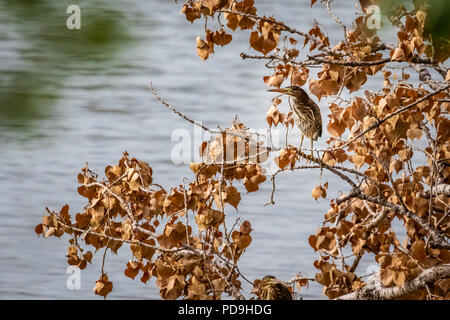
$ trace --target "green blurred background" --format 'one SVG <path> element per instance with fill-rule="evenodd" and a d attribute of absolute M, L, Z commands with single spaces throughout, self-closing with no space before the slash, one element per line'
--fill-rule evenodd
<path fill-rule="evenodd" d="M 4 66 L 0 72 L 0 126 L 15 130 L 31 130 L 36 122 L 32 121 L 48 117 L 61 93 L 61 89 L 68 78 L 93 65 L 99 68 L 107 68 L 121 50 L 132 45 L 133 39 L 129 31 L 129 26 L 123 23 L 123 14 L 115 8 L 114 1 L 34 0 L 1 0 L 0 5 L 0 24 L 3 30 L 7 29 L 7 34 L 0 35 L 0 37 L 13 36 L 21 39 L 26 46 L 13 48 L 16 54 L 17 62 L 10 66 Z M 66 21 L 70 14 L 65 13 L 68 5 L 77 5 L 81 7 L 81 30 L 69 30 L 66 26 Z"/>

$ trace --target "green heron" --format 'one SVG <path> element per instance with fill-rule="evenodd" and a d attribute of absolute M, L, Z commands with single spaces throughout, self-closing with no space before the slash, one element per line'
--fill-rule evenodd
<path fill-rule="evenodd" d="M 302 147 L 304 136 L 311 139 L 311 156 L 313 156 L 313 141 L 317 140 L 322 134 L 322 119 L 320 109 L 318 106 L 300 86 L 290 86 L 285 88 L 273 89 L 269 89 L 270 92 L 279 92 L 294 97 L 293 110 L 296 116 L 296 123 L 302 133 L 300 148 Z"/>
<path fill-rule="evenodd" d="M 260 300 L 293 300 L 292 294 L 288 287 L 281 281 L 277 279 L 271 275 L 266 275 L 259 284 L 259 288 L 254 292 L 258 294 Z"/>

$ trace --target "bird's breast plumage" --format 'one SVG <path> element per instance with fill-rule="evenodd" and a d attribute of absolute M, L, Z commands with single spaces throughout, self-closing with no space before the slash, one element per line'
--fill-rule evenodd
<path fill-rule="evenodd" d="M 296 120 L 297 125 L 304 135 L 309 138 L 316 140 L 322 135 L 322 122 L 320 110 L 318 106 L 310 99 L 305 103 L 296 99 L 293 105 L 294 112 L 296 116 Z"/>

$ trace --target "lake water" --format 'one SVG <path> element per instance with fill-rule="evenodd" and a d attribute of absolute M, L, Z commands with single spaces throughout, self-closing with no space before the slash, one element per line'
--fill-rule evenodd
<path fill-rule="evenodd" d="M 84 59 L 79 48 L 71 47 L 70 40 L 46 38 L 54 28 L 65 28 L 65 6 L 73 2 L 64 1 L 51 12 L 59 19 L 50 19 L 41 7 L 36 15 L 33 8 L 18 8 L 6 0 L 0 6 L 0 91 L 5 96 L 17 89 L 15 100 L 3 100 L 0 124 L 0 298 L 37 299 L 103 299 L 94 295 L 92 289 L 101 272 L 98 252 L 94 260 L 81 274 L 81 290 L 68 290 L 66 284 L 68 278 L 66 257 L 67 237 L 46 239 L 37 238 L 33 227 L 40 222 L 45 206 L 58 209 L 68 202 L 72 214 L 81 211 L 86 202 L 76 192 L 78 171 L 88 161 L 90 168 L 102 174 L 105 166 L 117 162 L 125 149 L 132 156 L 148 162 L 154 170 L 154 180 L 168 189 L 181 183 L 184 176 L 193 179 L 188 165 L 175 165 L 171 160 L 171 152 L 176 143 L 170 139 L 173 131 L 182 128 L 192 132 L 194 127 L 156 102 L 148 88 L 150 80 L 160 95 L 186 114 L 212 128 L 229 126 L 235 114 L 250 128 L 267 128 L 265 115 L 273 95 L 267 92 L 262 77 L 268 73 L 261 61 L 243 61 L 239 56 L 241 51 L 248 51 L 248 32 L 236 32 L 232 43 L 224 48 L 217 48 L 214 56 L 203 63 L 195 53 L 195 38 L 202 34 L 203 24 L 197 20 L 192 26 L 179 12 L 181 5 L 167 0 L 129 0 L 113 5 L 108 5 L 110 17 L 131 37 L 117 49 L 106 47 L 105 51 L 117 50 L 111 57 L 101 50 Z M 241 259 L 240 270 L 250 279 L 260 278 L 268 273 L 287 281 L 300 271 L 304 276 L 313 277 L 315 270 L 312 264 L 317 256 L 308 244 L 307 239 L 319 227 L 328 208 L 328 200 L 314 201 L 310 194 L 313 187 L 320 182 L 319 171 L 302 171 L 278 176 L 275 206 L 263 206 L 270 198 L 271 184 L 266 182 L 259 193 L 243 194 L 238 214 L 229 209 L 228 216 L 252 221 L 253 243 Z M 310 9 L 310 1 L 266 1 L 255 1 L 260 13 L 272 14 L 299 30 L 308 31 L 315 18 L 324 25 L 332 39 L 341 36 L 342 31 L 330 18 L 320 2 Z M 122 275 L 131 254 L 128 249 L 121 249 L 118 256 L 108 255 L 105 268 L 115 288 L 108 298 L 117 299 L 159 299 L 159 291 L 153 280 L 145 284 Z M 334 1 L 335 13 L 349 23 L 354 17 L 353 1 Z M 18 101 L 28 95 L 39 104 L 14 116 L 14 106 L 4 101 Z M 313 283 L 302 295 L 305 299 L 324 299 L 321 286 Z M 331 197 L 347 187 L 328 173 L 321 180 L 330 182 Z M 91 5 L 86 1 L 72 1 L 81 5 L 81 10 L 101 10 L 110 2 L 98 1 Z M 321 101 L 322 115 L 325 123 L 328 110 L 327 105 Z M 324 147 L 329 134 L 325 131 L 318 147 Z M 293 133 L 291 143 L 298 143 L 298 133 Z M 23 87 L 11 86 L 14 80 Z M 368 264 L 362 264 L 360 268 L 364 271 Z M 250 288 L 245 286 L 247 297 Z M 381 81 L 373 83 L 380 87 Z"/>

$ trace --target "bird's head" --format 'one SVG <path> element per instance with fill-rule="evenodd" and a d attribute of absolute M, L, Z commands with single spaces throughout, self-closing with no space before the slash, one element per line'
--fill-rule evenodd
<path fill-rule="evenodd" d="M 306 95 L 307 98 L 307 92 L 306 94 L 305 90 L 298 86 L 289 86 L 284 88 L 270 89 L 266 91 L 273 92 L 277 92 L 291 96 L 302 100 Z"/>
<path fill-rule="evenodd" d="M 264 290 L 270 287 L 270 286 L 276 279 L 274 276 L 270 275 L 266 275 L 260 280 L 256 280 L 255 284 L 254 282 L 254 287 L 251 293 L 256 295 L 259 296 L 263 293 L 263 289 Z"/>
<path fill-rule="evenodd" d="M 263 277 L 262 280 L 263 283 L 267 283 L 267 284 L 272 282 L 276 280 L 277 279 L 273 276 L 271 275 L 267 275 Z"/>

